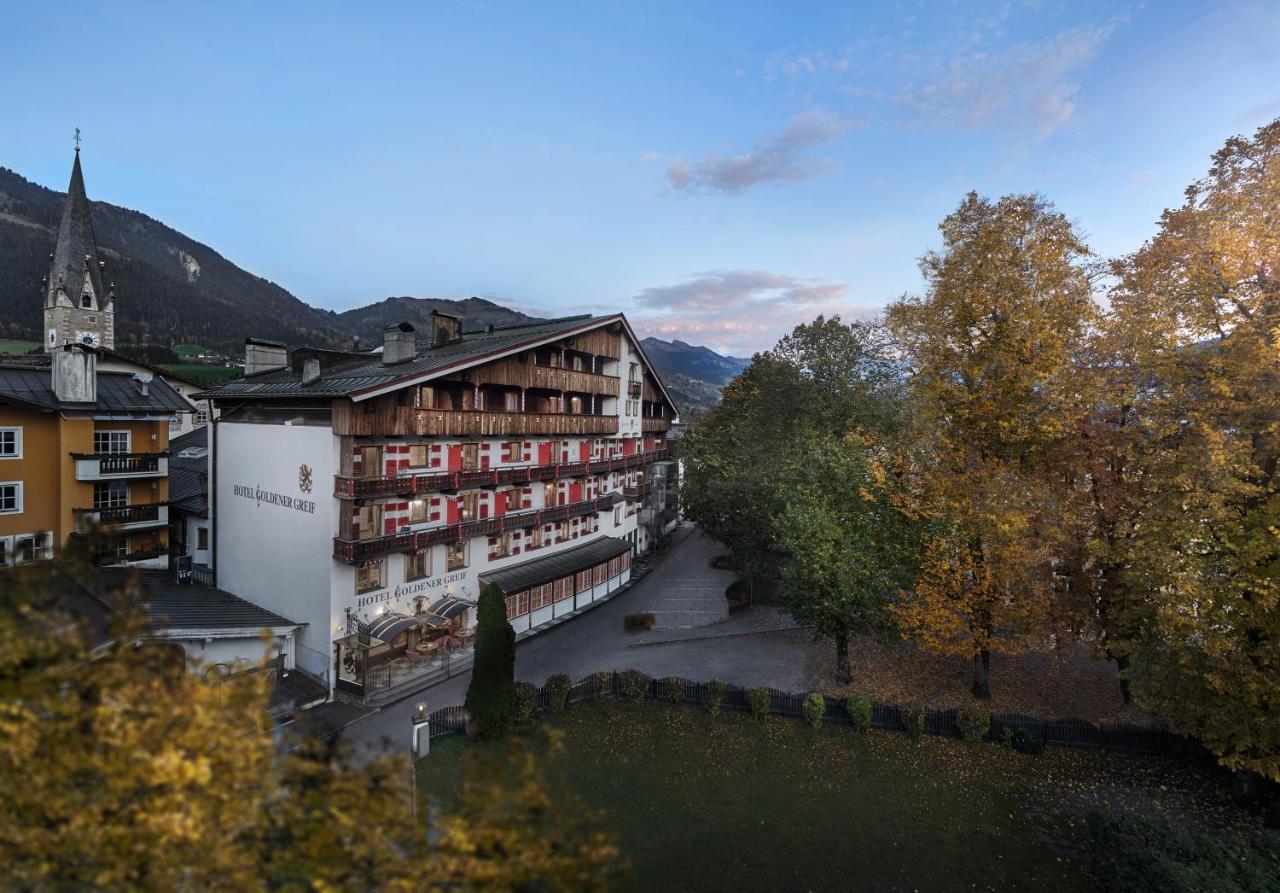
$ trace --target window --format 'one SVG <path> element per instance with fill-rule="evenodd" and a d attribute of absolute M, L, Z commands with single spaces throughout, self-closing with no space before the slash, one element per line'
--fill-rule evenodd
<path fill-rule="evenodd" d="M 0 568 L 5 568 L 9 567 L 13 564 L 14 558 L 13 550 L 14 548 L 14 538 L 11 536 L 0 537 Z"/>
<path fill-rule="evenodd" d="M 208 412 L 204 409 L 197 409 L 194 415 L 193 421 L 193 425 L 197 427 L 208 424 Z"/>
<path fill-rule="evenodd" d="M 52 531 L 33 534 L 15 536 L 15 543 L 16 563 L 23 563 L 32 561 L 52 559 Z"/>
<path fill-rule="evenodd" d="M 510 596 L 506 599 L 508 620 L 518 617 L 529 613 L 529 591 L 523 591 L 514 595 Z"/>
<path fill-rule="evenodd" d="M 428 463 L 428 448 L 426 444 L 413 444 L 409 446 L 409 463 L 410 467 L 425 467 Z"/>
<path fill-rule="evenodd" d="M 84 309 L 91 309 L 93 305 L 92 302 L 92 295 L 89 293 L 83 293 L 81 301 L 81 307 Z"/>
<path fill-rule="evenodd" d="M 462 521 L 469 521 L 474 520 L 478 517 L 479 497 L 480 495 L 478 491 L 470 491 L 460 495 L 459 499 L 460 515 Z"/>
<path fill-rule="evenodd" d="M 128 505 L 128 483 L 123 480 L 94 482 L 93 508 L 100 509 Z"/>
<path fill-rule="evenodd" d="M 621 525 L 623 518 L 623 509 L 621 505 L 614 507 L 614 525 Z"/>
<path fill-rule="evenodd" d="M 405 554 L 405 562 L 404 577 L 406 581 L 420 579 L 428 576 L 431 572 L 431 553 L 429 547 Z"/>
<path fill-rule="evenodd" d="M 130 431 L 94 431 L 94 452 L 98 454 L 111 454 L 128 453 L 130 449 Z"/>
<path fill-rule="evenodd" d="M 424 499 L 414 499 L 409 502 L 409 515 L 408 519 L 410 524 L 424 523 L 427 519 L 427 501 Z"/>
<path fill-rule="evenodd" d="M 197 550 L 208 550 L 209 546 L 209 532 L 207 527 L 199 527 L 197 530 Z"/>
<path fill-rule="evenodd" d="M 23 453 L 22 428 L 17 426 L 12 428 L 0 428 L 0 459 L 21 459 Z"/>
<path fill-rule="evenodd" d="M 0 514 L 16 514 L 23 512 L 23 482 L 6 482 L 0 484 Z"/>
<path fill-rule="evenodd" d="M 590 570 L 580 571 L 577 575 L 577 592 L 583 592 L 589 591 L 592 587 L 591 573 Z"/>
<path fill-rule="evenodd" d="M 449 571 L 455 571 L 467 567 L 467 549 L 468 545 L 465 541 L 448 544 L 446 551 L 446 569 Z"/>
<path fill-rule="evenodd" d="M 569 576 L 555 580 L 554 591 L 554 597 L 557 602 L 570 598 L 574 593 L 574 576 Z"/>
<path fill-rule="evenodd" d="M 517 462 L 521 461 L 523 453 L 521 441 L 507 442 L 503 444 L 502 451 L 502 461 L 507 462 Z"/>
<path fill-rule="evenodd" d="M 356 582 L 356 592 L 361 593 L 382 588 L 383 580 L 384 562 L 382 557 L 361 562 L 357 567 Z"/>

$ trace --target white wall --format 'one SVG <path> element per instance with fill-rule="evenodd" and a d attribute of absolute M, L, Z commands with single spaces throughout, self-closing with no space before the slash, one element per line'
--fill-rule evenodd
<path fill-rule="evenodd" d="M 298 638 L 316 654 L 305 653 L 298 663 L 315 674 L 325 673 L 331 661 L 331 571 L 339 565 L 332 558 L 332 540 L 337 528 L 337 501 L 333 496 L 333 476 L 337 467 L 337 441 L 327 427 L 233 423 L 221 422 L 217 426 L 216 538 L 214 544 L 219 587 L 290 620 L 306 624 Z M 310 469 L 310 491 L 304 490 L 299 474 L 303 465 Z M 311 666 L 324 655 L 324 666 Z"/>

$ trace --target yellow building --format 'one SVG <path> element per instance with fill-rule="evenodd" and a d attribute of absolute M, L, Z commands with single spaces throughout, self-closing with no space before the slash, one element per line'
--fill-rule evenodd
<path fill-rule="evenodd" d="M 69 189 L 46 282 L 44 316 L 47 354 L 0 363 L 0 566 L 52 557 L 73 536 L 101 529 L 107 540 L 95 544 L 103 563 L 168 564 L 168 441 L 171 419 L 193 412 L 194 406 L 149 367 L 130 363 L 108 350 L 114 343 L 114 291 L 98 253 L 77 149 Z"/>
<path fill-rule="evenodd" d="M 0 366 L 0 566 L 48 558 L 72 536 L 100 526 L 108 539 L 100 553 L 103 563 L 141 562 L 151 565 L 168 563 L 168 453 L 169 419 L 176 412 L 190 412 L 190 405 L 163 380 L 122 372 L 97 372 L 97 351 L 67 344 L 53 352 L 49 364 Z"/>

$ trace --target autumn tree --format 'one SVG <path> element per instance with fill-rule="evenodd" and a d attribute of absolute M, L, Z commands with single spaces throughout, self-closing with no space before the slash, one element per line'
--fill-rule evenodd
<path fill-rule="evenodd" d="M 1135 654 L 1135 686 L 1140 701 L 1158 710 L 1175 728 L 1197 736 L 1229 765 L 1280 777 L 1280 428 L 1280 120 L 1261 128 L 1252 138 L 1234 137 L 1215 155 L 1208 175 L 1190 186 L 1183 206 L 1163 214 L 1159 233 L 1139 251 L 1114 265 L 1118 283 L 1111 296 L 1112 365 L 1137 382 L 1130 412 L 1137 435 L 1125 447 L 1141 460 L 1150 484 L 1143 494 L 1141 522 L 1115 557 L 1124 569 L 1126 623 L 1115 636 Z"/>
<path fill-rule="evenodd" d="M 431 830 L 414 816 L 406 757 L 355 753 L 345 744 L 295 735 L 288 750 L 277 745 L 268 710 L 268 675 L 254 672 L 212 683 L 187 670 L 180 649 L 148 642 L 144 616 L 124 603 L 117 603 L 111 639 L 97 647 L 63 598 L 76 581 L 48 567 L 19 568 L 0 576 L 0 814 L 0 875 L 11 889 L 282 890 L 580 889 L 603 884 L 612 874 L 617 855 L 611 844 L 572 816 L 550 816 L 541 777 L 522 770 L 515 786 L 477 784 L 467 804 L 431 814 Z M 457 843 L 464 824 L 471 846 Z"/>
<path fill-rule="evenodd" d="M 931 651 L 972 658 L 975 697 L 989 698 L 989 663 L 993 652 L 1015 653 L 1044 638 L 1053 563 L 1054 481 L 1045 466 L 1090 406 L 1075 375 L 1078 349 L 1094 320 L 1089 251 L 1068 220 L 1039 196 L 1007 196 L 993 203 L 972 193 L 940 224 L 944 248 L 924 255 L 920 266 L 928 287 L 923 295 L 901 299 L 889 307 L 886 322 L 911 370 L 911 439 L 918 451 L 907 506 L 931 529 L 919 580 L 894 610 L 899 625 Z"/>

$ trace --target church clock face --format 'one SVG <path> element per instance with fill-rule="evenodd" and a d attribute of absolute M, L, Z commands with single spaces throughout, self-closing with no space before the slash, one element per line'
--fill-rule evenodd
<path fill-rule="evenodd" d="M 100 336 L 95 332 L 77 332 L 75 342 L 84 346 L 97 348 L 100 344 Z"/>
<path fill-rule="evenodd" d="M 47 333 L 47 346 L 51 349 L 57 346 L 57 333 L 56 329 L 49 329 Z"/>

